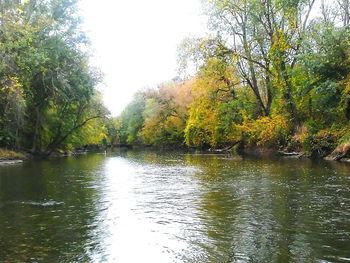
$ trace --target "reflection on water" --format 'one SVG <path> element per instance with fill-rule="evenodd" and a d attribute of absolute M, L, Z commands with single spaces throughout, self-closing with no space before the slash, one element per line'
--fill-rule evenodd
<path fill-rule="evenodd" d="M 332 163 L 291 160 L 261 160 L 243 159 L 217 155 L 196 155 L 169 153 L 135 152 L 128 151 L 106 155 L 98 154 L 46 161 L 34 161 L 14 166 L 0 167 L 0 262 L 350 262 L 350 166 Z"/>

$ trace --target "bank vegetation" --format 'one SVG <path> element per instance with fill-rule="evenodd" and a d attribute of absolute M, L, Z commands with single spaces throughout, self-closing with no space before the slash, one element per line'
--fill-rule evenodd
<path fill-rule="evenodd" d="M 309 156 L 324 157 L 332 153 L 331 158 L 338 160 L 349 156 L 350 129 L 350 45 L 349 22 L 350 6 L 348 0 L 340 0 L 331 2 L 312 0 L 214 0 L 203 2 L 204 10 L 208 17 L 208 28 L 210 33 L 205 37 L 184 39 L 179 48 L 179 65 L 183 73 L 195 72 L 162 84 L 155 89 L 149 89 L 137 93 L 118 119 L 118 141 L 123 144 L 148 145 L 160 147 L 191 147 L 203 149 L 268 149 L 285 153 L 302 152 Z"/>
<path fill-rule="evenodd" d="M 76 0 L 42 0 L 12 1 L 2 0 L 0 6 L 0 148 L 27 152 L 40 155 L 49 155 L 54 152 L 67 151 L 92 145 L 134 145 L 179 148 L 211 149 L 215 151 L 265 149 L 287 154 L 304 152 L 307 156 L 324 157 L 339 160 L 349 157 L 350 133 L 350 7 L 349 0 L 326 1 L 314 0 L 220 0 L 203 1 L 203 10 L 208 18 L 208 35 L 200 38 L 187 38 L 180 43 L 178 52 L 180 76 L 157 87 L 138 92 L 119 117 L 111 118 L 103 105 L 100 92 L 96 89 L 102 78 L 101 73 L 89 65 L 90 52 L 89 41 L 82 29 Z"/>

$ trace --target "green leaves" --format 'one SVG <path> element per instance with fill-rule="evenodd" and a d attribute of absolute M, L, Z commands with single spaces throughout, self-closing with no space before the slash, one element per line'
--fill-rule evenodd
<path fill-rule="evenodd" d="M 17 126 L 10 128 L 11 134 L 15 134 L 16 140 L 25 138 L 23 147 L 39 152 L 50 152 L 58 148 L 65 147 L 70 144 L 69 140 L 81 133 L 84 126 L 91 130 L 104 126 L 95 122 L 96 127 L 94 129 L 89 122 L 107 114 L 95 89 L 100 80 L 99 74 L 90 68 L 88 64 L 88 56 L 81 47 L 87 44 L 86 38 L 79 27 L 79 17 L 77 11 L 77 0 L 40 0 L 34 1 L 10 2 L 3 6 L 3 14 L 1 18 L 0 35 L 0 55 L 4 58 L 0 70 L 0 85 L 7 87 L 6 80 L 10 77 L 15 76 L 18 83 L 16 105 L 20 105 L 21 100 L 25 106 L 18 106 L 16 112 L 17 119 L 21 117 L 24 121 Z M 8 122 L 14 118 L 8 109 L 11 103 L 12 93 L 2 89 L 2 95 L 5 100 L 1 101 L 0 110 L 4 117 L 4 123 Z M 88 143 L 90 140 L 82 140 L 82 143 Z M 6 129 L 5 123 L 0 129 Z M 97 142 L 93 138 L 91 142 Z"/>

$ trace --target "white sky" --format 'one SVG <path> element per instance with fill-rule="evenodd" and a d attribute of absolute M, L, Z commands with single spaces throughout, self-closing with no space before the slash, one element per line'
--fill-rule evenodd
<path fill-rule="evenodd" d="M 177 75 L 176 52 L 177 46 L 185 36 L 200 36 L 204 35 L 206 24 L 201 8 L 200 0 L 135 0 L 131 1 L 125 0 L 80 0 L 80 6 L 85 28 L 91 40 L 94 51 L 93 66 L 99 67 L 105 75 L 104 84 L 102 88 L 105 104 L 114 116 L 119 114 L 131 99 L 135 92 L 145 87 L 149 87 L 171 79 Z"/>

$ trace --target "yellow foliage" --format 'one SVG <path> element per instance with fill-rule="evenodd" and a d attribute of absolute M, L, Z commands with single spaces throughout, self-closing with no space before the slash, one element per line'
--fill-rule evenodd
<path fill-rule="evenodd" d="M 188 114 L 188 108 L 192 101 L 191 80 L 186 82 L 178 84 L 174 82 L 163 84 L 155 90 L 149 90 L 146 95 L 148 99 L 146 101 L 145 109 L 143 113 L 144 121 L 143 126 L 139 134 L 140 138 L 142 142 L 149 145 L 172 144 L 179 143 L 180 145 L 183 141 L 183 134 Z"/>
<path fill-rule="evenodd" d="M 308 126 L 303 125 L 297 128 L 295 133 L 293 137 L 293 141 L 298 143 L 303 144 L 305 143 L 309 136 L 309 131 L 307 127 Z"/>
<path fill-rule="evenodd" d="M 218 107 L 217 103 L 216 103 L 204 98 L 199 98 L 193 102 L 190 108 L 189 114 L 190 113 L 185 130 L 186 138 L 186 144 L 196 146 L 207 144 L 216 145 L 214 138 L 215 130 L 218 123 Z"/>
<path fill-rule="evenodd" d="M 276 115 L 271 117 L 261 117 L 256 120 L 245 119 L 241 125 L 236 125 L 236 129 L 240 131 L 244 140 L 249 144 L 254 145 L 269 147 L 274 147 L 279 145 L 288 138 L 289 131 L 289 127 L 287 118 L 281 115 Z"/>
<path fill-rule="evenodd" d="M 3 159 L 20 159 L 24 158 L 24 155 L 21 153 L 8 150 L 2 149 L 0 147 L 0 160 Z"/>
<path fill-rule="evenodd" d="M 276 30 L 273 35 L 273 41 L 271 49 L 272 52 L 284 52 L 291 48 L 291 46 L 286 36 L 285 32 L 282 31 L 284 30 L 278 29 L 280 30 Z"/>
<path fill-rule="evenodd" d="M 191 83 L 191 88 L 193 100 L 189 108 L 189 116 L 185 130 L 185 141 L 188 146 L 216 146 L 221 143 L 230 141 L 229 132 L 226 128 L 227 126 L 220 111 L 225 102 L 232 101 L 232 94 L 237 91 L 233 90 L 235 88 L 233 83 L 238 83 L 238 81 L 234 74 L 235 72 L 233 68 L 217 58 L 211 58 L 206 63 L 205 67 L 202 67 L 198 75 Z"/>
<path fill-rule="evenodd" d="M 84 128 L 79 130 L 76 134 L 72 135 L 70 142 L 71 143 L 67 148 L 75 147 L 77 145 L 97 145 L 101 143 L 106 137 L 107 139 L 107 129 L 103 123 L 99 119 L 95 119 L 90 121 L 84 126 Z"/>

